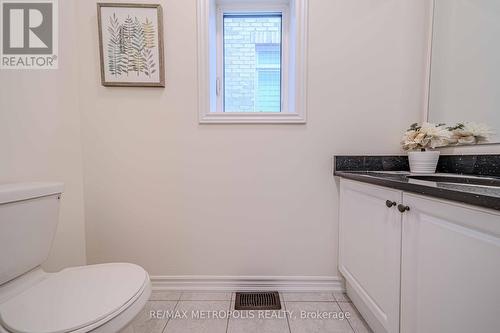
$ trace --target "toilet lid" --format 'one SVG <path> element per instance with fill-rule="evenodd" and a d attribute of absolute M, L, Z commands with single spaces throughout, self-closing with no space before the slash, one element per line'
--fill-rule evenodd
<path fill-rule="evenodd" d="M 131 264 L 103 264 L 65 269 L 61 272 L 52 274 L 47 278 L 4 303 L 0 304 L 0 324 L 11 332 L 20 333 L 60 333 L 74 331 L 93 324 L 108 317 L 112 317 L 122 312 L 127 304 L 133 302 L 141 293 L 149 278 L 146 272 L 141 267 Z"/>

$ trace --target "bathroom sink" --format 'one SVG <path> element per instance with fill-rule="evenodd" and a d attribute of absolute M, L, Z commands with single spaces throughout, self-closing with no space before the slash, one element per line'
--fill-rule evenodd
<path fill-rule="evenodd" d="M 481 186 L 496 187 L 500 187 L 500 179 L 496 178 L 482 177 L 460 176 L 460 175 L 453 176 L 439 175 L 409 175 L 408 178 L 411 179 L 426 181 L 430 181 L 440 183 L 448 183 L 468 185 Z"/>

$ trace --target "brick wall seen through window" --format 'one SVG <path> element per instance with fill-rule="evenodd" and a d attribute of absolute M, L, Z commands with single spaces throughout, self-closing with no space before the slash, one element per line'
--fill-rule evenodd
<path fill-rule="evenodd" d="M 224 112 L 281 112 L 281 69 L 282 47 L 282 16 L 278 14 L 258 15 L 235 15 L 229 14 L 223 16 L 224 50 L 223 64 L 224 84 Z"/>

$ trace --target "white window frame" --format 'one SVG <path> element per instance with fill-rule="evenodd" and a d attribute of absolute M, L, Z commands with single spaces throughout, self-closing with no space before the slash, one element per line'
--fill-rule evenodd
<path fill-rule="evenodd" d="M 198 97 L 199 123 L 306 123 L 307 82 L 307 16 L 308 0 L 208 0 L 198 0 Z M 224 87 L 222 78 L 223 64 L 223 56 L 221 51 L 223 46 L 223 13 L 235 13 L 239 14 L 246 13 L 267 14 L 280 12 L 282 16 L 282 60 L 281 73 L 282 77 L 281 90 L 281 112 L 223 112 L 222 108 Z"/>

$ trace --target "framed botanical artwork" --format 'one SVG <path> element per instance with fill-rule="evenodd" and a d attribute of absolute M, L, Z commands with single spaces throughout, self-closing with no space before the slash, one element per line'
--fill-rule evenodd
<path fill-rule="evenodd" d="M 97 3 L 101 75 L 102 86 L 154 87 L 165 87 L 164 51 L 163 46 L 163 16 L 161 4 L 104 3 Z"/>

